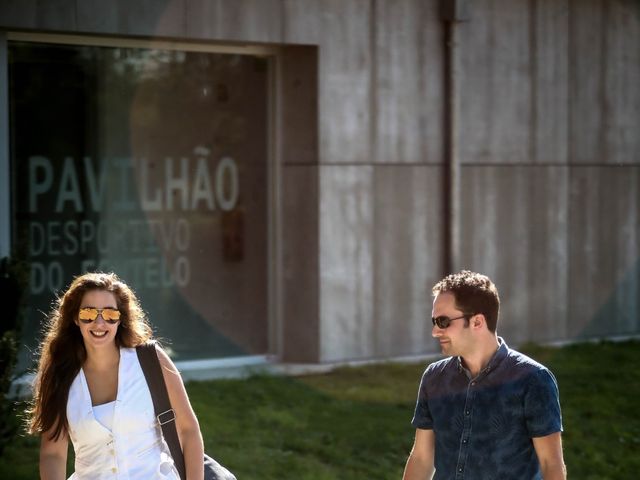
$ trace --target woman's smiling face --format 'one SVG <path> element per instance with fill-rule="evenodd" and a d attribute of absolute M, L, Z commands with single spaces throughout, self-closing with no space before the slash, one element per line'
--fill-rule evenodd
<path fill-rule="evenodd" d="M 115 343 L 115 337 L 119 327 L 120 323 L 110 324 L 106 322 L 100 313 L 93 322 L 84 323 L 76 316 L 75 323 L 79 326 L 86 348 L 100 348 L 106 345 L 111 345 Z M 90 290 L 84 294 L 80 304 L 80 309 L 86 308 L 107 309 L 118 309 L 117 303 L 115 295 L 110 292 L 103 290 Z"/>

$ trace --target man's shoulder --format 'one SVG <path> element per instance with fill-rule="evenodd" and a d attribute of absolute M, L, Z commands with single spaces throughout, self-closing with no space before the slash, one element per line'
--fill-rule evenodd
<path fill-rule="evenodd" d="M 426 388 L 429 384 L 432 389 L 434 385 L 439 385 L 448 383 L 454 376 L 457 371 L 458 360 L 457 357 L 448 357 L 428 364 L 423 373 L 420 384 L 421 384 L 421 388 Z"/>
<path fill-rule="evenodd" d="M 520 378 L 526 380 L 527 383 L 533 382 L 536 384 L 557 384 L 555 377 L 549 368 L 541 363 L 522 353 L 515 350 L 509 349 L 506 359 L 503 363 L 506 368 L 502 370 L 503 374 L 511 378 Z"/>
<path fill-rule="evenodd" d="M 450 369 L 457 369 L 459 362 L 458 357 L 449 357 L 430 363 L 427 367 L 425 371 L 425 376 L 437 375 L 445 372 Z"/>
<path fill-rule="evenodd" d="M 520 369 L 534 371 L 545 370 L 549 370 L 546 366 L 525 354 L 513 349 L 509 348 L 508 350 L 506 359 L 510 367 L 511 366 Z"/>

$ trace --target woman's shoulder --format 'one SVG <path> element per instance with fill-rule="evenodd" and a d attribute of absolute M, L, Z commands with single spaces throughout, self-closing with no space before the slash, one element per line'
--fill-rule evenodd
<path fill-rule="evenodd" d="M 161 349 L 160 345 L 157 341 L 153 340 L 149 340 L 145 342 L 138 345 L 133 346 L 129 347 L 130 346 L 121 346 L 120 349 L 121 352 L 125 351 L 129 353 L 129 354 L 133 353 L 135 354 L 138 348 L 141 347 L 149 347 L 154 346 L 158 349 Z"/>
<path fill-rule="evenodd" d="M 126 356 L 136 355 L 136 348 L 134 347 L 120 347 L 120 354 L 122 358 L 123 355 Z"/>
<path fill-rule="evenodd" d="M 137 351 L 135 347 L 120 347 L 120 362 L 126 365 L 136 363 L 138 358 Z"/>

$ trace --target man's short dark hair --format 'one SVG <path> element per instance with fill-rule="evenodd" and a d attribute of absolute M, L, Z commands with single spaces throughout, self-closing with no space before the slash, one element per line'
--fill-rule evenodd
<path fill-rule="evenodd" d="M 492 332 L 496 333 L 500 302 L 497 288 L 487 276 L 479 273 L 464 270 L 458 273 L 451 274 L 441 280 L 433 286 L 432 291 L 434 296 L 440 293 L 450 292 L 454 295 L 457 308 L 465 314 L 471 315 L 480 313 L 485 316 L 488 329 Z"/>

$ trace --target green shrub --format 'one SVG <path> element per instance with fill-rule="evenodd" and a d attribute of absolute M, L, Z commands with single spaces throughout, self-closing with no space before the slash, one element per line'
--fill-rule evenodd
<path fill-rule="evenodd" d="M 0 325 L 0 456 L 5 447 L 14 437 L 19 427 L 19 423 L 15 414 L 15 402 L 9 395 L 12 383 L 15 378 L 15 370 L 22 320 L 22 302 L 24 289 L 26 285 L 23 266 L 19 262 L 13 261 L 6 257 L 0 260 L 0 304 L 3 310 Z"/>

